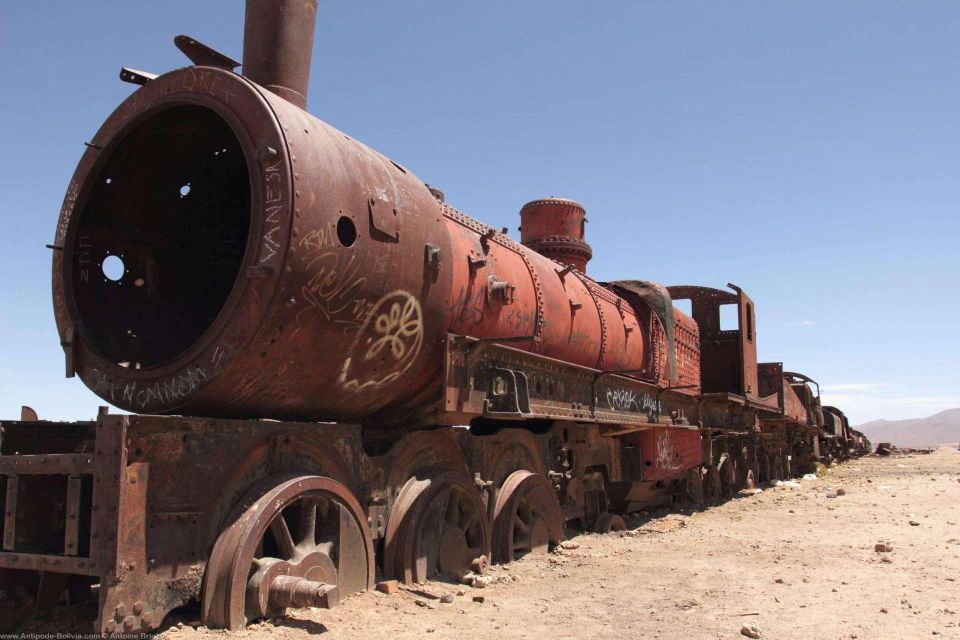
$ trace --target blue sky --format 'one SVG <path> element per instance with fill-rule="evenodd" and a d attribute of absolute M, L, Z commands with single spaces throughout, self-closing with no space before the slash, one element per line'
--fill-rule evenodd
<path fill-rule="evenodd" d="M 321 1 L 311 82 L 310 111 L 414 170 L 422 180 L 443 188 L 450 203 L 495 226 L 516 229 L 521 204 L 550 194 L 576 199 L 587 207 L 594 258 L 588 270 L 598 279 L 646 278 L 669 284 L 740 285 L 755 299 L 760 359 L 782 362 L 821 381 L 827 401 L 845 408 L 853 421 L 926 415 L 960 404 L 960 341 L 957 337 L 960 203 L 960 4 L 943 2 L 571 2 Z M 137 2 L 53 2 L 38 0 L 0 5 L 0 131 L 5 157 L 0 178 L 0 248 L 7 261 L 0 280 L 0 415 L 15 418 L 22 403 L 33 405 L 44 418 L 89 418 L 101 402 L 76 379 L 66 381 L 51 309 L 48 249 L 66 186 L 84 146 L 111 110 L 134 89 L 116 78 L 121 64 L 160 73 L 186 64 L 171 38 L 183 32 L 240 59 L 244 3 L 240 0 Z"/>

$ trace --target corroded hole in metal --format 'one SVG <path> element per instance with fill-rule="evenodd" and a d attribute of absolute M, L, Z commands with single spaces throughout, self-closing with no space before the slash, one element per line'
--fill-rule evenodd
<path fill-rule="evenodd" d="M 343 216 L 339 218 L 337 225 L 337 233 L 338 239 L 342 246 L 349 247 L 353 245 L 357 238 L 357 233 L 356 228 L 352 220 L 349 217 Z"/>
<path fill-rule="evenodd" d="M 216 319 L 241 271 L 251 217 L 250 179 L 241 144 L 226 122 L 211 109 L 190 105 L 172 107 L 152 115 L 129 132 L 110 153 L 95 179 L 81 213 L 73 249 L 72 279 L 77 312 L 87 344 L 101 356 L 119 365 L 134 368 L 149 368 L 176 358 L 194 344 Z"/>

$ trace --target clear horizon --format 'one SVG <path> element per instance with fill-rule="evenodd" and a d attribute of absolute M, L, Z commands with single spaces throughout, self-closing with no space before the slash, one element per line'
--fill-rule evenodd
<path fill-rule="evenodd" d="M 576 199 L 588 209 L 587 239 L 595 253 L 587 271 L 599 281 L 632 278 L 723 288 L 729 281 L 743 287 L 755 302 L 760 361 L 778 361 L 819 381 L 825 404 L 837 405 L 857 424 L 876 419 L 922 418 L 960 405 L 960 341 L 957 337 L 960 218 L 960 130 L 957 126 L 960 5 L 943 3 L 677 3 L 613 1 L 589 6 L 572 1 L 468 4 L 428 1 L 353 3 L 341 0 L 320 2 L 309 99 L 310 112 L 408 167 L 423 180 L 444 190 L 449 203 L 492 226 L 517 230 L 519 208 L 528 200 L 553 195 Z M 43 419 L 87 419 L 104 403 L 76 379 L 63 379 L 64 359 L 51 314 L 49 249 L 66 186 L 87 141 L 113 109 L 136 88 L 116 79 L 121 64 L 159 73 L 188 64 L 171 39 L 183 32 L 239 60 L 242 49 L 243 1 L 231 0 L 110 3 L 96 0 L 83 3 L 8 3 L 0 9 L 0 70 L 8 80 L 0 118 L 8 159 L 0 181 L 0 215 L 6 227 L 0 243 L 9 263 L 0 282 L 2 351 L 0 357 L 0 418 L 17 418 L 21 403 L 34 407 Z"/>

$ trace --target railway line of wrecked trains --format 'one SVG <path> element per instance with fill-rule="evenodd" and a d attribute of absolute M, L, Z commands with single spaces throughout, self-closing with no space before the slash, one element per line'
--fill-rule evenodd
<path fill-rule="evenodd" d="M 2 423 L 3 534 L 0 555 L 0 627 L 7 632 L 61 598 L 98 598 L 96 631 L 107 633 L 155 630 L 172 609 L 199 600 L 205 625 L 233 629 L 291 607 L 334 606 L 339 597 L 368 588 L 381 576 L 407 582 L 452 578 L 558 544 L 569 526 L 601 531 L 623 527 L 622 514 L 655 505 L 722 498 L 752 484 L 806 472 L 814 463 L 864 453 L 870 446 L 837 408 L 821 406 L 815 381 L 775 363 L 757 363 L 755 307 L 741 287 L 664 286 L 639 279 L 602 283 L 588 277 L 583 207 L 569 199 L 545 198 L 522 206 L 520 243 L 446 204 L 443 195 L 399 164 L 305 112 L 316 1 L 247 1 L 242 76 L 237 62 L 183 35 L 174 42 L 194 64 L 159 76 L 124 67 L 120 78 L 138 86 L 91 138 L 69 185 L 52 245 L 54 310 L 69 377 L 77 376 L 102 399 L 132 415 L 101 413 L 92 421 L 44 422 L 28 415 Z M 736 309 L 737 328 L 721 329 L 720 308 Z M 690 317 L 673 306 L 680 299 L 690 300 Z"/>

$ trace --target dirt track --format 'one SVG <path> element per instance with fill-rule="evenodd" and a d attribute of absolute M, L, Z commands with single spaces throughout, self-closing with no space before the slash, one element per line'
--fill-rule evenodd
<path fill-rule="evenodd" d="M 509 566 L 491 570 L 496 582 L 483 590 L 438 583 L 425 584 L 420 591 L 434 596 L 465 591 L 448 605 L 407 590 L 391 596 L 373 592 L 350 598 L 338 610 L 297 612 L 293 617 L 229 635 L 235 637 L 305 638 L 318 632 L 329 638 L 588 638 L 738 638 L 743 624 L 758 624 L 764 638 L 884 638 L 931 637 L 960 638 L 960 453 L 942 450 L 933 454 L 863 459 L 832 468 L 825 478 L 803 481 L 799 489 L 778 487 L 688 515 L 675 514 L 647 520 L 630 534 L 580 535 L 566 544 L 571 547 L 549 556 L 529 556 Z M 181 639 L 217 634 L 187 627 L 162 637 Z M 877 541 L 889 541 L 894 551 L 885 554 L 874 551 Z M 827 499 L 827 488 L 844 489 L 847 494 Z M 471 601 L 482 594 L 485 603 Z"/>
<path fill-rule="evenodd" d="M 742 625 L 758 624 L 764 639 L 960 637 L 960 453 L 943 449 L 933 454 L 861 459 L 831 469 L 825 478 L 801 482 L 800 488 L 777 487 L 687 515 L 676 514 L 644 519 L 628 534 L 580 535 L 565 543 L 566 548 L 548 556 L 528 556 L 510 566 L 492 568 L 493 585 L 480 590 L 435 582 L 390 596 L 374 592 L 348 598 L 338 609 L 295 612 L 290 618 L 260 624 L 235 634 L 191 628 L 189 618 L 179 617 L 183 627 L 167 630 L 161 637 L 176 640 L 214 637 L 295 639 L 320 634 L 325 638 L 529 638 L 538 640 L 572 638 L 739 638 Z M 877 553 L 873 546 L 881 540 L 893 546 L 891 553 Z M 455 594 L 453 604 L 443 604 L 429 596 Z M 826 497 L 830 489 L 845 489 L 845 495 Z M 473 596 L 484 596 L 484 603 L 472 602 Z"/>

